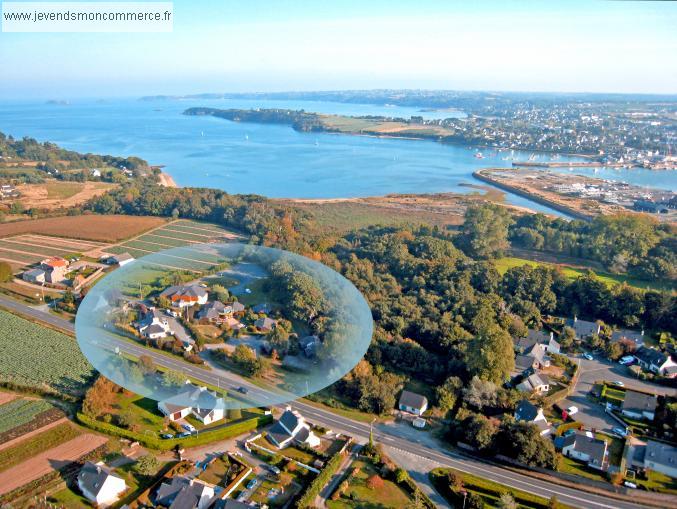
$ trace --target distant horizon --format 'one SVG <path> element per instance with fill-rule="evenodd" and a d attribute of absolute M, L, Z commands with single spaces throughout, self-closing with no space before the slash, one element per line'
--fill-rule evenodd
<path fill-rule="evenodd" d="M 559 93 L 677 94 L 677 30 L 677 2 L 618 2 L 510 0 L 484 0 L 478 3 L 458 0 L 422 0 L 414 5 L 404 0 L 336 0 L 328 4 L 302 0 L 190 0 L 174 0 L 174 31 L 170 33 L 0 33 L 0 55 L 4 78 L 0 82 L 0 98 L 109 97 L 155 95 L 192 95 L 204 90 L 230 90 L 234 92 L 286 90 L 327 90 L 398 89 L 536 91 Z"/>
<path fill-rule="evenodd" d="M 264 90 L 260 89 L 229 91 L 206 91 L 196 92 L 154 93 L 150 92 L 144 93 L 109 95 L 88 95 L 84 94 L 70 95 L 53 95 L 2 97 L 0 101 L 15 102 L 95 100 L 137 100 L 150 99 L 197 98 L 201 96 L 218 95 L 255 95 L 300 94 L 352 92 L 358 93 L 369 92 L 434 92 L 447 93 L 451 92 L 468 93 L 547 96 L 607 96 L 657 98 L 662 98 L 677 101 L 677 91 L 664 93 L 646 92 L 581 91 L 567 90 L 548 91 L 542 90 L 483 89 L 437 88 L 415 87 L 402 88 L 395 87 L 376 87 L 372 88 L 292 89 Z M 213 100 L 206 96 L 204 100 Z"/>

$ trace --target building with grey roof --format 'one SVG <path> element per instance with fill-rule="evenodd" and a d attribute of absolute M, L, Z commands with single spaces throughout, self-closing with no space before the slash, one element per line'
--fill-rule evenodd
<path fill-rule="evenodd" d="M 631 390 L 626 390 L 624 399 L 621 408 L 622 414 L 633 419 L 646 419 L 650 421 L 653 421 L 655 417 L 655 412 L 657 405 L 657 396 L 653 394 L 648 394 Z"/>
<path fill-rule="evenodd" d="M 113 471 L 102 464 L 96 464 L 88 461 L 80 470 L 77 477 L 77 483 L 80 490 L 85 497 L 100 507 L 105 507 L 113 504 L 118 501 L 120 495 L 126 491 L 127 487 L 125 481 L 118 476 L 114 475 Z"/>

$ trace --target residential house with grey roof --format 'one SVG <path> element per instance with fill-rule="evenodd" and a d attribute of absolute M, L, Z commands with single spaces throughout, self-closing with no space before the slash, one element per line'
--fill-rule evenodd
<path fill-rule="evenodd" d="M 657 396 L 653 394 L 648 394 L 631 390 L 626 390 L 624 399 L 621 408 L 622 414 L 633 419 L 645 419 L 651 421 L 653 421 L 655 417 L 655 412 L 657 405 Z"/>
<path fill-rule="evenodd" d="M 313 432 L 300 413 L 288 407 L 285 411 L 275 423 L 268 430 L 266 437 L 272 444 L 281 449 L 295 442 L 313 447 L 318 447 L 321 443 L 319 438 Z"/>
<path fill-rule="evenodd" d="M 565 437 L 562 442 L 562 454 L 585 463 L 590 467 L 599 470 L 606 471 L 608 467 L 608 444 L 606 440 L 597 439 L 585 433 L 581 433 L 577 432 Z"/>
<path fill-rule="evenodd" d="M 399 410 L 421 416 L 428 408 L 428 399 L 424 396 L 410 391 L 404 390 L 401 395 L 398 404 Z"/>
<path fill-rule="evenodd" d="M 574 318 L 566 320 L 565 326 L 571 327 L 575 333 L 575 338 L 580 341 L 587 339 L 596 334 L 599 334 L 601 330 L 601 326 L 597 323 L 578 319 L 575 315 Z"/>
<path fill-rule="evenodd" d="M 117 502 L 122 494 L 126 491 L 127 487 L 125 481 L 121 478 L 115 475 L 112 470 L 101 463 L 96 464 L 91 462 L 86 462 L 78 474 L 77 479 L 78 487 L 84 496 L 99 507 L 106 507 Z"/>

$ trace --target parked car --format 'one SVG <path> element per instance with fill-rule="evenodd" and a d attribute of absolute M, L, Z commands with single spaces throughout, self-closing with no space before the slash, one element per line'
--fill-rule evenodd
<path fill-rule="evenodd" d="M 237 388 L 237 391 L 243 394 L 247 394 L 248 393 L 248 389 L 245 387 L 241 386 Z"/>
<path fill-rule="evenodd" d="M 174 435 L 169 433 L 163 433 L 162 435 L 161 433 L 161 438 L 166 439 L 170 439 L 174 438 Z"/>
<path fill-rule="evenodd" d="M 621 358 L 618 362 L 622 365 L 629 365 L 633 363 L 634 361 L 634 357 L 630 355 L 629 355 Z"/>
<path fill-rule="evenodd" d="M 194 426 L 188 423 L 185 423 L 181 425 L 183 429 L 191 433 L 195 433 L 197 430 Z"/>
<path fill-rule="evenodd" d="M 637 489 L 637 485 L 636 484 L 629 481 L 624 481 L 623 485 L 629 488 L 636 489 Z"/>
<path fill-rule="evenodd" d="M 253 489 L 258 483 L 257 479 L 255 478 L 254 478 L 247 483 L 246 486 L 247 489 Z"/>
<path fill-rule="evenodd" d="M 621 437 L 626 437 L 628 434 L 627 430 L 623 428 L 619 427 L 614 427 L 612 430 L 613 433 Z"/>
<path fill-rule="evenodd" d="M 277 475 L 278 475 L 282 472 L 281 471 L 277 466 L 271 465 L 266 465 L 269 470 L 273 473 Z"/>
<path fill-rule="evenodd" d="M 572 416 L 578 413 L 578 408 L 575 406 L 571 406 L 567 408 L 566 411 L 569 416 Z"/>
<path fill-rule="evenodd" d="M 624 387 L 625 386 L 624 382 L 620 381 L 615 381 L 614 380 L 613 385 L 620 387 Z"/>
<path fill-rule="evenodd" d="M 594 358 L 590 353 L 586 353 L 582 356 L 587 360 L 592 361 Z"/>
<path fill-rule="evenodd" d="M 183 431 L 185 432 L 178 433 L 176 436 L 176 438 L 183 438 L 187 437 L 191 435 L 191 433 L 187 431 Z"/>

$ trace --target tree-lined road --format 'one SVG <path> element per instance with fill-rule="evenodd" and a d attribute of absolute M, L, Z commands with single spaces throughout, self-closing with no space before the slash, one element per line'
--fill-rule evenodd
<path fill-rule="evenodd" d="M 433 461 L 440 467 L 452 467 L 461 471 L 480 476 L 495 482 L 549 499 L 555 495 L 559 501 L 575 507 L 598 509 L 603 508 L 636 509 L 644 506 L 632 502 L 627 498 L 622 500 L 583 491 L 521 474 L 500 466 L 467 457 L 445 449 L 442 445 L 434 448 L 429 440 L 419 439 L 415 440 L 401 435 L 395 427 L 377 426 L 374 430 L 375 439 L 382 444 L 412 456 Z M 124 352 L 137 356 L 143 354 L 151 356 L 156 364 L 172 370 L 179 370 L 198 380 L 208 384 L 230 390 L 235 390 L 240 386 L 247 387 L 252 395 L 261 401 L 270 393 L 237 375 L 222 370 L 218 373 L 194 366 L 160 353 L 120 339 L 116 345 Z M 328 410 L 299 401 L 295 401 L 290 404 L 302 413 L 309 421 L 352 436 L 364 440 L 368 438 L 371 425 L 338 415 Z M 0 295 L 0 306 L 70 332 L 74 334 L 74 325 L 69 321 Z"/>

